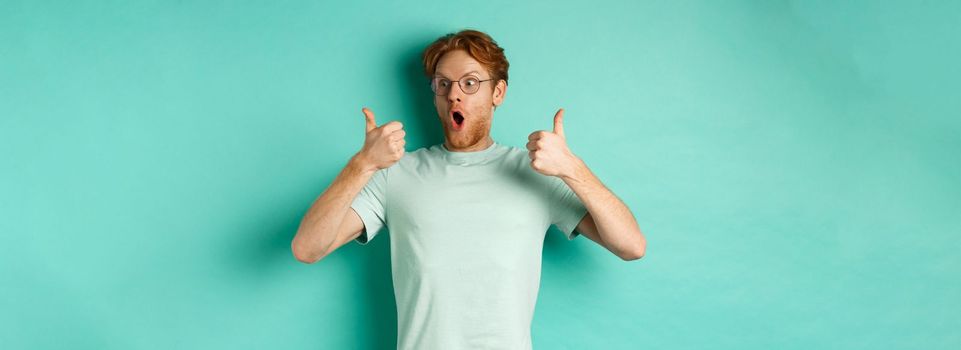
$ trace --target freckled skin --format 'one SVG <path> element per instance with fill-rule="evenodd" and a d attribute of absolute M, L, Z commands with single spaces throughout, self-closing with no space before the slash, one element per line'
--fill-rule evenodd
<path fill-rule="evenodd" d="M 449 150 L 457 152 L 466 152 L 483 150 L 490 146 L 493 142 L 490 136 L 494 107 L 501 104 L 506 93 L 506 82 L 502 80 L 496 82 L 492 80 L 480 83 L 480 89 L 473 94 L 465 94 L 457 83 L 453 84 L 449 93 L 445 96 L 435 96 L 434 103 L 445 134 L 445 145 Z M 490 72 L 463 50 L 456 50 L 447 53 L 440 58 L 435 70 L 435 76 L 441 76 L 453 81 L 468 75 L 472 75 L 482 80 L 491 79 Z M 454 131 L 450 111 L 455 107 L 459 107 L 465 117 L 463 128 L 459 131 Z"/>

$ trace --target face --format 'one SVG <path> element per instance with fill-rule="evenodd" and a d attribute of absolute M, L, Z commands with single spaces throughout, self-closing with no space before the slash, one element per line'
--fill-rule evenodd
<path fill-rule="evenodd" d="M 462 152 L 482 150 L 487 148 L 492 142 L 489 135 L 492 122 L 492 116 L 494 108 L 502 103 L 506 90 L 506 84 L 503 80 L 497 81 L 491 80 L 478 83 L 478 90 L 472 94 L 465 93 L 463 84 L 456 81 L 471 77 L 481 80 L 491 79 L 491 75 L 482 65 L 463 50 L 456 50 L 447 53 L 440 58 L 436 67 L 434 77 L 446 78 L 451 81 L 449 92 L 445 95 L 435 95 L 434 103 L 444 130 L 446 140 L 445 144 L 449 150 Z"/>

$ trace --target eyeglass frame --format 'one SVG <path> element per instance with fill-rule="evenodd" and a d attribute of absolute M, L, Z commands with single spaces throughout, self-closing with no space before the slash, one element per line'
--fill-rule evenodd
<path fill-rule="evenodd" d="M 434 86 L 434 80 L 439 79 L 446 80 L 453 83 L 456 82 L 459 89 L 466 94 L 471 95 L 479 91 L 479 84 L 478 86 L 478 90 L 471 92 L 467 92 L 461 85 L 461 80 L 464 80 L 466 78 L 479 78 L 475 76 L 468 75 L 463 76 L 457 80 L 451 80 L 445 77 L 436 75 L 432 77 L 428 83 L 432 91 L 437 96 L 445 96 L 449 94 L 453 85 L 448 88 L 447 94 L 442 95 L 437 93 L 437 91 Z M 483 80 L 478 79 L 478 84 L 488 81 L 495 80 L 495 78 L 491 78 Z"/>

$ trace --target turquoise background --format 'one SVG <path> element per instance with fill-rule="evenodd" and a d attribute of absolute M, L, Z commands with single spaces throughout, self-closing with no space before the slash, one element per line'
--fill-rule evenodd
<path fill-rule="evenodd" d="M 532 130 L 550 129 L 555 110 L 563 106 L 569 145 L 634 212 L 649 242 L 646 258 L 627 263 L 583 237 L 569 243 L 553 227 L 545 244 L 541 289 L 532 330 L 536 349 L 958 349 L 961 345 L 961 94 L 957 85 L 961 77 L 961 2 L 732 1 L 535 3 L 531 2 L 256 2 L 0 1 L 0 343 L 4 349 L 393 349 L 396 320 L 386 237 L 364 247 L 352 242 L 314 266 L 294 260 L 288 246 L 304 212 L 363 143 L 363 106 L 370 106 L 381 124 L 394 119 L 406 123 L 408 151 L 443 141 L 418 57 L 423 48 L 437 36 L 468 27 L 488 31 L 505 49 L 511 64 L 508 98 L 495 115 L 493 138 L 522 148 Z"/>

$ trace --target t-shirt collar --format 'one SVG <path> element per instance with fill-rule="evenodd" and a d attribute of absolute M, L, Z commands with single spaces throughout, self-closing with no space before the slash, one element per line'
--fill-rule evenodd
<path fill-rule="evenodd" d="M 440 149 L 447 160 L 454 161 L 460 163 L 472 163 L 483 160 L 490 156 L 494 150 L 501 146 L 495 141 L 490 146 L 483 150 L 466 152 L 454 152 L 447 149 L 445 144 L 440 144 Z"/>

